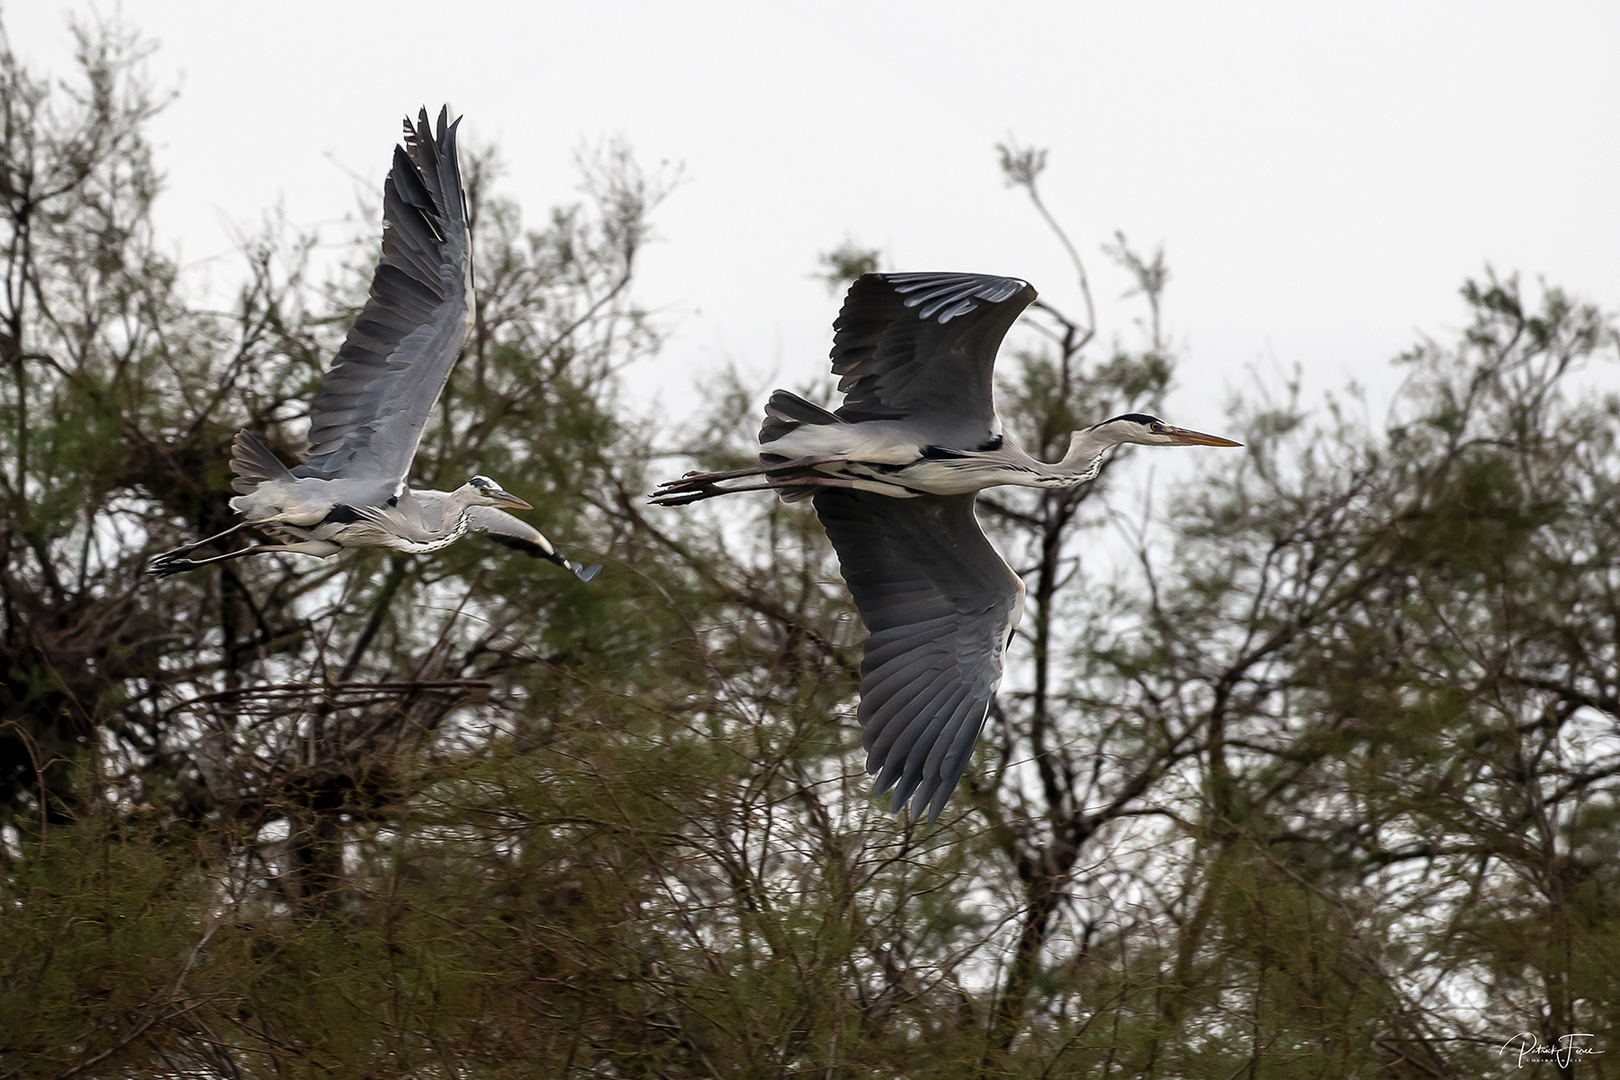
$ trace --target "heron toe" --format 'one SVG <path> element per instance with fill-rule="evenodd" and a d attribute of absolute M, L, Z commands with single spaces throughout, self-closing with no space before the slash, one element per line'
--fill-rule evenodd
<path fill-rule="evenodd" d="M 160 578 L 172 576 L 190 569 L 195 565 L 191 560 L 169 553 L 163 553 L 153 557 L 147 564 L 146 573 L 152 576 Z"/>

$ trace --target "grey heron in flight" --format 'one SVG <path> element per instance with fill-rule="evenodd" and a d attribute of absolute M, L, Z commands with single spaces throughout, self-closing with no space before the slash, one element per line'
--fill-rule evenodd
<path fill-rule="evenodd" d="M 1064 459 L 1052 465 L 1030 456 L 1006 433 L 993 401 L 993 365 L 1001 340 L 1037 292 L 1021 279 L 951 273 L 866 274 L 852 285 L 836 322 L 831 359 L 845 402 L 833 413 L 780 389 L 770 397 L 760 435 L 760 466 L 728 472 L 692 473 L 660 486 L 652 501 L 675 507 L 735 491 L 772 490 L 788 502 L 811 498 L 869 634 L 862 664 L 858 717 L 877 794 L 894 790 L 893 806 L 935 822 L 966 767 L 1002 677 L 1004 655 L 1022 615 L 1024 583 L 988 542 L 974 514 L 977 491 L 997 485 L 1068 489 L 1096 478 L 1107 449 L 1118 444 L 1240 446 L 1238 442 L 1172 426 L 1153 416 L 1132 412 L 1073 433 Z"/>
<path fill-rule="evenodd" d="M 412 488 L 405 483 L 425 426 L 451 372 L 471 324 L 470 243 L 456 149 L 456 127 L 442 109 L 434 132 L 423 109 L 415 126 L 406 118 L 404 146 L 397 146 L 385 186 L 383 248 L 367 300 L 313 401 L 308 461 L 290 469 L 246 429 L 236 434 L 231 463 L 236 494 L 229 504 L 244 520 L 224 532 L 153 557 L 147 570 L 160 577 L 235 558 L 269 552 L 295 552 L 325 557 L 349 547 L 380 547 L 419 553 L 438 551 L 470 531 L 487 533 L 500 543 L 567 568 L 585 582 L 600 571 L 564 558 L 538 530 L 497 507 L 532 509 L 531 505 L 480 474 L 450 493 Z M 190 551 L 250 527 L 285 542 L 250 546 L 207 558 L 187 558 Z"/>

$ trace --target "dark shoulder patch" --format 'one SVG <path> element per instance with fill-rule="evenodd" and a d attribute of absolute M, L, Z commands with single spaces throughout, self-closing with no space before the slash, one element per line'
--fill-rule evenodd
<path fill-rule="evenodd" d="M 322 520 L 321 524 L 345 524 L 354 523 L 362 520 L 363 516 L 351 506 L 344 504 L 336 504 Z"/>
<path fill-rule="evenodd" d="M 921 458 L 937 460 L 961 458 L 974 453 L 994 452 L 1001 449 L 1005 443 L 1005 435 L 997 434 L 970 450 L 934 445 L 925 446 L 921 451 Z"/>

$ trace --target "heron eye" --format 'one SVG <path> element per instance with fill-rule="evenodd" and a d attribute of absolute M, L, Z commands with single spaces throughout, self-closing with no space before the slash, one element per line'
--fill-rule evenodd
<path fill-rule="evenodd" d="M 1154 432 L 1162 432 L 1164 429 L 1164 425 L 1159 422 L 1150 423 L 1150 430 Z"/>

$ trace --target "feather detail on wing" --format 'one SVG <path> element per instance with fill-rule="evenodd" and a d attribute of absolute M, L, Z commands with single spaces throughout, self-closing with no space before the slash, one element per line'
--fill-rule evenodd
<path fill-rule="evenodd" d="M 863 659 L 859 712 L 869 772 L 876 774 L 879 795 L 893 787 L 895 811 L 912 799 L 911 813 L 935 821 L 965 770 L 1001 679 L 1005 648 L 1022 612 L 1024 585 L 985 538 L 973 511 L 975 495 L 925 496 L 902 500 L 864 492 L 822 489 L 813 502 L 839 557 L 842 572 L 870 634 Z"/>
<path fill-rule="evenodd" d="M 851 286 L 835 325 L 832 367 L 847 398 L 836 414 L 847 421 L 911 418 L 949 430 L 960 427 L 963 437 L 982 442 L 994 429 L 993 366 L 1000 344 L 1017 317 L 1038 295 L 1032 286 L 1016 278 L 950 273 L 865 274 Z"/>
<path fill-rule="evenodd" d="M 309 461 L 294 470 L 296 476 L 329 479 L 376 480 L 383 497 L 394 491 L 409 469 L 426 422 L 449 376 L 467 332 L 471 299 L 468 233 L 456 153 L 456 123 L 447 123 L 447 111 L 440 111 L 436 135 L 424 109 L 414 127 L 407 121 L 404 147 L 397 147 L 384 191 L 383 249 L 368 299 L 327 374 L 313 404 Z"/>

